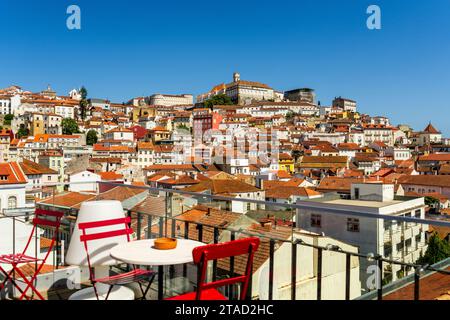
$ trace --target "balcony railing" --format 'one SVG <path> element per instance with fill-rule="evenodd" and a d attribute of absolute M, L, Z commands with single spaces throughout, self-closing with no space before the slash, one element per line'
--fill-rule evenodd
<path fill-rule="evenodd" d="M 446 282 L 450 282 L 450 258 L 431 265 L 420 265 L 413 261 L 394 259 L 390 250 L 385 254 L 382 246 L 379 252 L 361 252 L 355 244 L 296 227 L 297 216 L 310 208 L 302 204 L 276 203 L 282 210 L 268 210 L 273 207 L 273 202 L 229 196 L 150 187 L 100 182 L 96 192 L 75 193 L 64 198 L 70 192 L 57 190 L 68 189 L 72 186 L 55 186 L 53 196 L 36 203 L 37 207 L 51 208 L 65 212 L 63 225 L 57 237 L 57 245 L 51 264 L 56 267 L 64 265 L 64 249 L 69 246 L 80 203 L 74 200 L 80 193 L 88 201 L 118 198 L 131 219 L 136 239 L 148 239 L 164 236 L 191 239 L 206 243 L 217 243 L 254 235 L 261 239 L 262 245 L 257 256 L 247 299 L 319 300 L 326 299 L 380 299 L 388 298 L 409 285 L 414 286 L 412 299 L 421 299 L 421 283 L 425 283 L 424 290 L 428 290 L 427 280 L 434 274 L 445 275 Z M 153 288 L 159 299 L 195 286 L 196 274 L 192 264 L 159 268 L 159 277 Z M 424 225 L 450 226 L 450 222 L 366 213 L 344 213 L 337 210 L 323 210 L 322 215 L 347 216 L 354 218 L 396 220 L 399 224 L 412 222 Z M 213 261 L 210 274 L 212 279 L 228 277 L 241 272 L 241 262 L 237 259 L 232 258 L 227 261 Z M 17 223 L 26 223 L 31 216 L 31 212 L 22 215 L 18 212 L 6 212 L 0 219 L 12 219 L 11 239 L 1 239 L 11 243 L 14 253 L 18 250 L 19 240 L 15 232 Z M 238 287 L 227 287 L 223 294 L 232 299 L 238 297 Z M 393 276 L 399 270 L 411 269 L 411 274 L 399 279 Z M 247 210 L 247 204 L 256 204 L 260 210 Z M 51 237 L 53 230 L 44 230 L 44 237 Z M 386 265 L 396 271 L 384 274 Z"/>

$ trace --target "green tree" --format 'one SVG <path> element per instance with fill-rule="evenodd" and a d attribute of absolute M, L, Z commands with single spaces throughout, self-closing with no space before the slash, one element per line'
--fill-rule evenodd
<path fill-rule="evenodd" d="M 91 130 L 88 131 L 86 137 L 86 144 L 88 145 L 92 145 L 98 142 L 97 132 L 96 131 L 91 129 Z"/>
<path fill-rule="evenodd" d="M 450 257 L 450 244 L 448 241 L 440 239 L 436 231 L 430 238 L 428 242 L 428 246 L 427 250 L 424 255 L 418 259 L 416 263 L 422 265 L 429 264 L 431 265 Z"/>
<path fill-rule="evenodd" d="M 29 135 L 28 129 L 21 127 L 18 131 L 16 135 L 18 139 L 19 138 L 25 137 Z"/>
<path fill-rule="evenodd" d="M 180 129 L 189 131 L 189 129 L 186 125 L 182 124 L 181 124 L 177 126 L 177 129 Z"/>
<path fill-rule="evenodd" d="M 425 204 L 430 207 L 437 206 L 439 204 L 439 200 L 435 198 L 430 196 L 426 196 L 425 199 Z"/>
<path fill-rule="evenodd" d="M 70 135 L 74 133 L 79 133 L 79 128 L 77 123 L 74 119 L 68 118 L 66 118 L 62 120 L 62 130 L 63 134 L 67 134 Z"/>
<path fill-rule="evenodd" d="M 81 118 L 84 122 L 85 116 L 86 118 L 86 113 L 88 105 L 87 96 L 87 89 L 83 86 L 82 86 L 79 93 L 80 93 L 81 96 L 80 107 Z"/>
<path fill-rule="evenodd" d="M 233 105 L 233 100 L 232 102 L 231 98 L 224 94 L 218 94 L 220 95 L 216 95 L 209 99 L 204 102 L 204 106 L 208 108 L 212 108 L 215 105 Z"/>
<path fill-rule="evenodd" d="M 12 114 L 6 114 L 4 117 L 4 124 L 7 125 L 11 125 L 11 121 L 14 119 L 14 115 Z"/>

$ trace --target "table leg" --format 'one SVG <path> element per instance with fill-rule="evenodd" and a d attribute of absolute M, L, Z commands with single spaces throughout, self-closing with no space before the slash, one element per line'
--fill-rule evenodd
<path fill-rule="evenodd" d="M 164 271 L 164 266 L 158 266 L 158 300 L 163 300 L 164 294 L 163 289 Z"/>

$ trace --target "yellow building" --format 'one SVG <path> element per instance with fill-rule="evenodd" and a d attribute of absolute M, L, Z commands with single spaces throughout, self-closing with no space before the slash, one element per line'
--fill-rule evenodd
<path fill-rule="evenodd" d="M 43 115 L 41 114 L 33 114 L 31 119 L 30 130 L 30 134 L 34 136 L 34 135 L 43 134 L 45 133 L 44 128 L 44 122 Z"/>
<path fill-rule="evenodd" d="M 146 117 L 150 116 L 152 117 L 156 116 L 156 110 L 154 106 L 141 106 L 134 108 L 132 112 L 132 120 L 133 122 L 137 122 L 138 121 L 140 117 Z"/>
<path fill-rule="evenodd" d="M 279 166 L 279 170 L 283 170 L 289 173 L 293 173 L 295 169 L 294 166 L 294 158 L 290 155 L 286 153 L 281 153 L 279 156 L 278 162 Z"/>

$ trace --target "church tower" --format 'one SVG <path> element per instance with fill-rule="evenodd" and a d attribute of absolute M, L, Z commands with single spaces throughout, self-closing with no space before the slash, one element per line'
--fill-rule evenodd
<path fill-rule="evenodd" d="M 236 72 L 234 72 L 233 75 L 233 82 L 239 82 L 240 80 L 240 74 Z"/>

